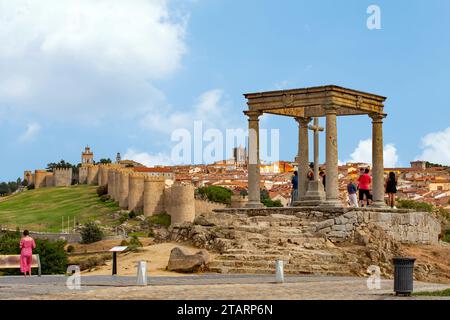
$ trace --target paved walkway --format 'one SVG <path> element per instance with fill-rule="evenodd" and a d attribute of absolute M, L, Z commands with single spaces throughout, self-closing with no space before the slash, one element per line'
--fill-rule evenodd
<path fill-rule="evenodd" d="M 13 276 L 7 277 L 0 277 L 0 299 L 144 299 L 158 299 L 169 300 L 173 299 L 214 300 L 252 299 L 263 300 L 292 299 L 296 300 L 305 299 L 346 299 L 350 300 L 373 299 L 416 299 L 420 297 L 408 298 L 401 298 L 393 296 L 393 280 L 382 280 L 380 290 L 369 290 L 366 285 L 366 279 L 353 277 L 309 276 L 290 276 L 285 278 L 285 283 L 281 284 L 274 283 L 274 276 L 266 275 L 222 275 L 213 274 L 209 275 L 174 277 L 148 277 L 148 287 L 140 287 L 135 284 L 135 277 L 111 276 L 81 276 L 81 290 L 69 290 L 66 286 L 67 276 L 49 276 L 26 278 Z M 450 285 L 444 285 L 415 282 L 415 291 L 432 291 L 450 288 Z"/>

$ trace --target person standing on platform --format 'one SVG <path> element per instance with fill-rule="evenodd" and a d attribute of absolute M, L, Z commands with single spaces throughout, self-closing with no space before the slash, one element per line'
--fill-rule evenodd
<path fill-rule="evenodd" d="M 372 182 L 372 178 L 369 174 L 370 171 L 367 167 L 364 171 L 364 174 L 361 175 L 358 180 L 359 184 L 358 186 L 359 190 L 359 196 L 360 206 L 364 208 L 364 196 L 366 199 L 366 204 L 368 207 L 371 196 L 370 193 L 370 187 Z"/>
<path fill-rule="evenodd" d="M 294 171 L 294 176 L 293 176 L 291 181 L 292 185 L 291 203 L 291 206 L 293 206 L 295 201 L 298 199 L 298 172 L 296 171 Z"/>
<path fill-rule="evenodd" d="M 397 192 L 397 182 L 396 177 L 394 172 L 390 172 L 385 184 L 386 192 L 388 195 L 388 205 L 392 207 L 390 208 L 395 208 L 395 196 Z"/>
<path fill-rule="evenodd" d="M 351 179 L 348 185 L 347 184 L 347 188 L 349 199 L 349 203 L 351 207 L 358 207 L 357 192 L 357 187 L 355 183 L 353 178 L 351 178 Z"/>
<path fill-rule="evenodd" d="M 32 253 L 32 250 L 36 248 L 36 246 L 35 242 L 33 238 L 29 236 L 29 231 L 25 229 L 23 233 L 23 237 L 20 241 L 20 247 L 21 251 L 20 260 L 20 269 L 22 273 L 24 273 L 25 278 L 27 274 L 28 272 L 31 278 Z"/>

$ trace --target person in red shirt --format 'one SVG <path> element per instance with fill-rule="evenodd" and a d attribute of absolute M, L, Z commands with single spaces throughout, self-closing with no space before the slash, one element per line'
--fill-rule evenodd
<path fill-rule="evenodd" d="M 364 207 L 364 195 L 366 198 L 367 207 L 369 205 L 369 201 L 371 196 L 370 193 L 370 188 L 372 180 L 372 178 L 369 174 L 369 170 L 370 169 L 366 168 L 363 174 L 359 177 L 358 181 L 359 183 L 358 187 L 359 191 L 359 199 L 361 207 Z"/>

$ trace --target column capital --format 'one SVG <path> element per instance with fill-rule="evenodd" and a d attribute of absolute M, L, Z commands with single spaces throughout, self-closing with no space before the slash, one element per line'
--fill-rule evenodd
<path fill-rule="evenodd" d="M 312 118 L 310 117 L 296 117 L 294 118 L 297 123 L 298 121 L 299 126 L 302 127 L 307 127 L 308 125 L 312 120 Z"/>
<path fill-rule="evenodd" d="M 260 116 L 263 114 L 261 111 L 257 111 L 247 110 L 249 111 L 244 111 L 244 114 L 248 116 L 249 117 L 249 121 L 258 121 Z"/>
<path fill-rule="evenodd" d="M 325 111 L 326 114 L 336 114 L 337 112 L 338 105 L 334 104 L 326 104 L 322 106 Z"/>
<path fill-rule="evenodd" d="M 382 123 L 384 118 L 386 118 L 387 115 L 386 114 L 374 113 L 370 113 L 369 116 L 371 118 L 373 123 Z"/>

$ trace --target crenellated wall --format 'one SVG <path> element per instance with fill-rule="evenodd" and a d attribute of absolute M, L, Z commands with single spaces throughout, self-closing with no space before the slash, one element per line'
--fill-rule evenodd
<path fill-rule="evenodd" d="M 45 170 L 35 170 L 35 176 L 34 181 L 35 187 L 36 189 L 46 187 L 46 178 L 49 173 Z"/>
<path fill-rule="evenodd" d="M 129 174 L 129 183 L 128 206 L 128 210 L 138 212 L 143 212 L 143 205 L 144 183 L 144 174 L 134 173 Z"/>
<path fill-rule="evenodd" d="M 53 183 L 55 187 L 66 187 L 71 185 L 72 183 L 72 168 L 55 168 L 54 171 L 53 180 L 54 178 Z"/>
<path fill-rule="evenodd" d="M 119 190 L 119 197 L 118 202 L 119 200 L 119 205 L 122 209 L 126 209 L 128 208 L 128 204 L 129 184 L 129 176 L 132 170 L 124 169 L 120 171 L 120 179 L 118 188 Z"/>
<path fill-rule="evenodd" d="M 78 180 L 79 184 L 87 184 L 88 169 L 89 168 L 85 166 L 81 166 L 79 169 Z"/>
<path fill-rule="evenodd" d="M 165 212 L 164 194 L 165 192 L 165 177 L 160 177 L 146 176 L 144 182 L 144 201 L 143 205 L 144 209 L 144 216 L 151 216 L 155 214 L 159 214 Z"/>
<path fill-rule="evenodd" d="M 164 202 L 165 202 L 166 211 L 171 217 L 171 224 L 186 222 L 190 222 L 194 221 L 195 217 L 195 187 L 191 185 L 173 185 L 171 188 L 166 190 Z"/>
<path fill-rule="evenodd" d="M 98 166 L 94 165 L 89 165 L 88 167 L 87 184 L 90 185 L 94 185 L 98 184 Z"/>

